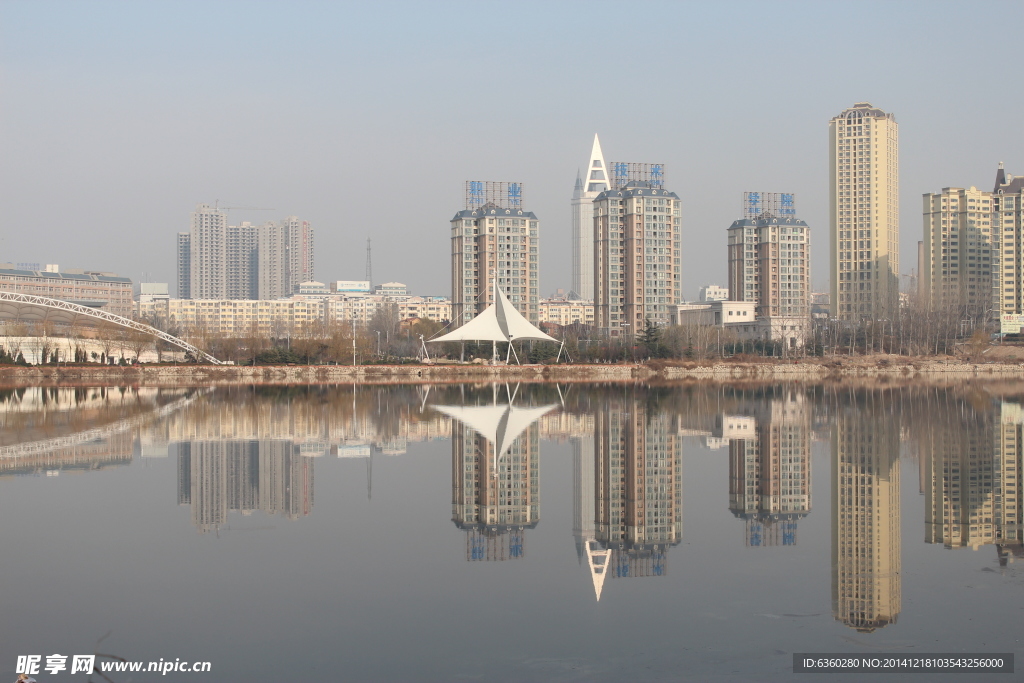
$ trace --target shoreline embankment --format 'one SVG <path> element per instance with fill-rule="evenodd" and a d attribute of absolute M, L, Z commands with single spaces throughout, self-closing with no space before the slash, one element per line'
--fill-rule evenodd
<path fill-rule="evenodd" d="M 743 362 L 698 362 L 627 364 L 586 364 L 505 366 L 469 365 L 253 366 L 176 365 L 102 366 L 9 366 L 0 368 L 0 386 L 48 386 L 98 384 L 118 384 L 154 386 L 280 384 L 371 384 L 533 382 L 583 383 L 596 382 L 685 382 L 698 381 L 813 382 L 857 380 L 932 382 L 1004 380 L 1024 380 L 1024 363 L 974 363 L 957 360 L 827 360 L 807 361 Z"/>

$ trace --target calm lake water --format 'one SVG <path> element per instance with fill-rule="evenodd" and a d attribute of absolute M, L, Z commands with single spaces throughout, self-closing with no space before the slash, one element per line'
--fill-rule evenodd
<path fill-rule="evenodd" d="M 852 680 L 859 677 L 791 673 L 793 652 L 1016 652 L 1024 629 L 1024 566 L 1021 488 L 1024 384 L 1017 394 L 968 385 L 952 389 L 774 386 L 514 385 L 322 386 L 157 389 L 118 387 L 0 389 L 0 672 L 12 681 L 18 655 L 109 653 L 130 660 L 210 661 L 209 674 L 110 673 L 112 681 L 387 681 Z M 972 680 L 972 675 L 889 675 L 884 680 Z M 43 673 L 39 682 L 87 678 Z"/>

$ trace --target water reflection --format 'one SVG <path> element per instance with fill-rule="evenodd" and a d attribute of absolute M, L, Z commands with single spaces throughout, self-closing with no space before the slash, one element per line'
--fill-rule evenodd
<path fill-rule="evenodd" d="M 923 456 L 921 464 L 925 499 L 925 541 L 951 548 L 969 548 L 979 550 L 982 546 L 993 545 L 1002 565 L 1014 557 L 1020 557 L 1022 532 L 1021 519 L 1023 500 L 1020 479 L 1023 465 L 1021 441 L 1024 412 L 1019 404 L 1002 401 L 995 411 L 984 400 L 963 403 L 950 400 L 949 396 L 929 397 L 928 404 L 931 413 L 936 416 L 933 428 L 921 438 Z"/>
<path fill-rule="evenodd" d="M 215 531 L 227 522 L 228 512 L 239 512 L 245 515 L 259 511 L 293 520 L 310 514 L 313 503 L 313 460 L 300 454 L 298 445 L 290 441 L 197 441 L 177 443 L 178 485 L 178 504 L 190 506 L 192 523 L 201 532 Z"/>
<path fill-rule="evenodd" d="M 682 440 L 671 414 L 658 408 L 645 390 L 632 388 L 627 391 L 609 391 L 602 409 L 596 413 L 593 437 L 581 437 L 574 447 L 575 536 L 578 556 L 590 571 L 596 599 L 600 600 L 606 577 L 621 578 L 665 575 L 668 568 L 668 549 L 680 542 L 682 534 Z"/>
<path fill-rule="evenodd" d="M 833 618 L 864 633 L 896 623 L 902 609 L 901 467 L 915 467 L 924 504 L 924 542 L 951 549 L 992 547 L 1003 566 L 1022 556 L 1022 447 L 1024 415 L 1017 396 L 981 388 L 769 386 L 591 386 L 566 389 L 555 385 L 487 386 L 353 386 L 196 388 L 80 387 L 0 390 L 0 475 L 56 475 L 129 464 L 134 459 L 174 457 L 177 465 L 177 503 L 189 507 L 192 525 L 203 533 L 222 529 L 233 516 L 257 513 L 297 521 L 313 514 L 315 471 L 335 460 L 365 459 L 367 497 L 371 496 L 373 459 L 406 454 L 414 442 L 451 439 L 451 521 L 466 534 L 466 561 L 500 561 L 525 557 L 527 533 L 540 523 L 541 446 L 546 441 L 569 441 L 572 453 L 572 489 L 572 533 L 579 563 L 585 567 L 599 601 L 608 578 L 666 576 L 671 549 L 683 539 L 683 444 L 686 439 L 706 457 L 728 459 L 728 480 L 700 482 L 701 487 L 716 487 L 738 521 L 733 542 L 753 548 L 777 547 L 789 554 L 798 541 L 797 527 L 812 511 L 812 443 L 829 448 Z"/>
<path fill-rule="evenodd" d="M 729 509 L 746 524 L 744 538 L 747 546 L 791 546 L 797 543 L 797 522 L 811 511 L 810 405 L 805 394 L 793 391 L 750 406 L 750 416 L 723 416 L 724 434 L 729 434 Z"/>
<path fill-rule="evenodd" d="M 540 519 L 539 476 L 540 439 L 538 421 L 545 415 L 557 409 L 557 404 L 534 406 L 516 405 L 519 386 L 514 394 L 506 385 L 505 394 L 499 401 L 499 386 L 493 385 L 489 402 L 478 394 L 475 399 L 462 392 L 459 405 L 435 405 L 434 409 L 456 421 L 452 428 L 452 522 L 466 533 L 466 561 L 498 561 L 520 558 L 525 555 L 525 530 L 535 528 Z"/>
<path fill-rule="evenodd" d="M 834 618 L 861 632 L 869 632 L 896 622 L 901 609 L 900 476 L 900 433 L 898 419 L 889 396 L 881 392 L 849 391 L 833 395 L 836 401 L 832 433 L 832 497 L 833 517 L 832 540 L 832 597 Z"/>

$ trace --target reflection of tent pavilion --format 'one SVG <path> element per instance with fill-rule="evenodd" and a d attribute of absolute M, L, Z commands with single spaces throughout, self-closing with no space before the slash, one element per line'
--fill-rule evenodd
<path fill-rule="evenodd" d="M 524 553 L 524 530 L 536 526 L 539 517 L 537 455 L 536 445 L 530 445 L 534 438 L 526 434 L 531 426 L 558 406 L 522 407 L 511 405 L 511 395 L 509 404 L 484 406 L 434 406 L 436 410 L 456 420 L 476 434 L 471 436 L 460 430 L 453 430 L 453 523 L 467 532 L 467 560 L 502 560 L 522 557 Z"/>
<path fill-rule="evenodd" d="M 497 342 L 509 343 L 509 350 L 506 357 L 506 363 L 511 354 L 516 354 L 516 359 L 519 363 L 518 355 L 510 343 L 515 340 L 533 340 L 560 343 L 531 324 L 509 301 L 495 281 L 494 286 L 495 302 L 467 323 L 453 331 L 440 337 L 428 340 L 432 343 L 443 342 L 492 341 L 492 361 L 497 359 Z"/>

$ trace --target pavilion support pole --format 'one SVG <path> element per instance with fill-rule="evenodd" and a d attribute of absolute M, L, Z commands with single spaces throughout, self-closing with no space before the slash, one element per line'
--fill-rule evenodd
<path fill-rule="evenodd" d="M 496 365 L 497 357 L 496 340 L 492 340 L 492 365 Z"/>
<path fill-rule="evenodd" d="M 564 348 L 564 340 L 562 340 L 559 350 L 559 351 L 556 357 L 556 363 L 558 363 L 560 359 L 560 356 Z"/>

